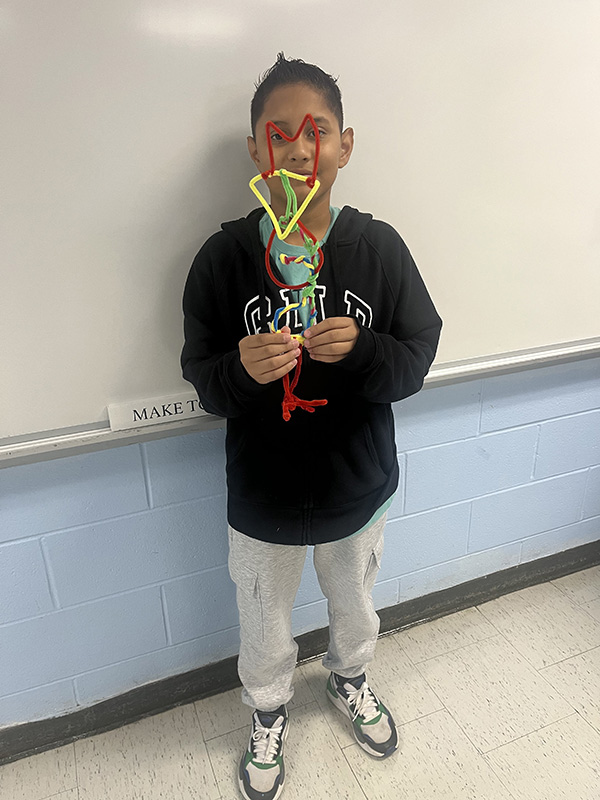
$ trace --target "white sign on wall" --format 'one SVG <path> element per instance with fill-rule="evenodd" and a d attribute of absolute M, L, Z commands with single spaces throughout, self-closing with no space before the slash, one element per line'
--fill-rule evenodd
<path fill-rule="evenodd" d="M 197 396 L 193 393 L 184 393 L 165 397 L 133 401 L 125 403 L 108 405 L 108 411 L 111 431 L 132 429 L 201 416 L 208 414 L 202 408 Z"/>

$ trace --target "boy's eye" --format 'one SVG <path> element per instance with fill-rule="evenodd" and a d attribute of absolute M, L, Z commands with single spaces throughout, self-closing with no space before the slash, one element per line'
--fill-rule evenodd
<path fill-rule="evenodd" d="M 278 133 L 273 130 L 270 134 L 270 138 L 272 141 L 279 142 L 284 141 L 283 137 Z M 308 132 L 308 136 L 315 138 L 315 131 L 311 128 Z M 319 136 L 321 137 L 326 135 L 325 131 L 319 128 Z"/>

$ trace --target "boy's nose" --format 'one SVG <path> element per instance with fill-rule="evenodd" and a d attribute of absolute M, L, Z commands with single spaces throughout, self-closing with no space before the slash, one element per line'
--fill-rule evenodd
<path fill-rule="evenodd" d="M 291 162 L 304 162 L 309 160 L 311 156 L 311 149 L 307 142 L 300 141 L 302 137 L 289 145 L 288 156 Z"/>

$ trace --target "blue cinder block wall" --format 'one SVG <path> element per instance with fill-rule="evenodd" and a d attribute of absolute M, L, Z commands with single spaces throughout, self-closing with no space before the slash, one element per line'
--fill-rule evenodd
<path fill-rule="evenodd" d="M 234 590 L 227 571 L 223 429 L 84 455 L 0 470 L 0 727 L 60 715 L 166 676 L 184 672 L 235 654 L 239 645 Z M 425 390 L 395 407 L 402 482 L 390 512 L 383 563 L 375 589 L 376 606 L 381 608 L 592 541 L 600 539 L 600 358 Z M 309 560 L 293 612 L 296 634 L 327 625 L 326 606 Z"/>

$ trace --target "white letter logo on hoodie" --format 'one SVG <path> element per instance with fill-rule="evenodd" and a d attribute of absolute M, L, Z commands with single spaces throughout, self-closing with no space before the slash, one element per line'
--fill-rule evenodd
<path fill-rule="evenodd" d="M 349 290 L 345 290 L 344 299 L 348 315 L 354 317 L 365 327 L 371 327 L 373 315 L 371 306 Z M 244 311 L 245 325 L 249 335 L 255 335 L 266 329 L 262 324 L 260 302 L 260 297 L 257 295 L 247 302 Z M 315 289 L 315 296 L 318 312 L 317 320 L 321 320 L 326 318 L 324 303 L 326 292 L 326 287 L 317 285 Z M 281 324 L 289 325 L 293 333 L 302 333 L 302 326 L 297 311 L 287 313 L 285 323 L 281 319 Z M 280 293 L 283 301 L 286 305 L 292 302 L 289 290 L 281 290 Z M 265 298 L 268 321 L 272 319 L 270 298 Z"/>
<path fill-rule="evenodd" d="M 261 332 L 261 319 L 260 296 L 258 295 L 249 300 L 244 309 L 244 318 L 248 335 L 254 335 Z M 266 310 L 269 320 L 271 316 L 271 303 L 270 298 L 265 297 L 266 306 Z"/>
<path fill-rule="evenodd" d="M 344 300 L 346 304 L 348 315 L 355 317 L 364 327 L 371 328 L 373 314 L 372 309 L 367 303 L 349 290 L 346 290 L 344 296 Z"/>

